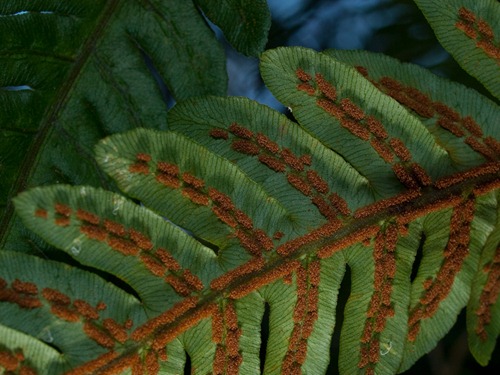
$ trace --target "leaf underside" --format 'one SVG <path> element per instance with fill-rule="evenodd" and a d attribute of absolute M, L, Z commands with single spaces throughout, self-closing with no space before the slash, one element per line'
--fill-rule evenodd
<path fill-rule="evenodd" d="M 163 1 L 84 0 L 76 2 L 63 2 L 52 0 L 13 0 L 0 3 L 0 58 L 2 69 L 0 86 L 0 246 L 16 246 L 18 251 L 33 253 L 33 241 L 42 249 L 48 247 L 31 236 L 13 213 L 11 198 L 20 191 L 29 187 L 59 183 L 83 184 L 115 189 L 112 181 L 100 171 L 93 157 L 93 146 L 105 136 L 139 127 L 167 129 L 166 114 L 173 101 L 206 94 L 225 95 L 227 86 L 224 51 L 195 3 L 191 1 Z M 260 0 L 258 8 L 238 7 L 239 0 L 229 0 L 224 2 L 199 1 L 205 13 L 218 15 L 213 20 L 220 25 L 231 42 L 246 53 L 255 55 L 263 51 L 271 18 L 266 3 Z"/>
<path fill-rule="evenodd" d="M 265 374 L 324 373 L 330 361 L 336 361 L 342 374 L 392 374 L 405 371 L 448 332 L 462 309 L 466 307 L 469 347 L 480 364 L 488 363 L 500 330 L 500 214 L 500 130 L 495 122 L 500 116 L 498 105 L 473 91 L 437 77 L 420 68 L 378 55 L 361 52 L 328 51 L 322 54 L 303 48 L 281 48 L 265 52 L 260 59 L 263 79 L 274 95 L 291 110 L 298 124 L 283 115 L 247 99 L 210 97 L 181 101 L 168 114 L 168 131 L 137 129 L 103 139 L 95 148 L 96 163 L 127 197 L 90 186 L 56 185 L 31 189 L 15 198 L 16 211 L 28 228 L 67 254 L 73 266 L 18 253 L 15 244 L 0 253 L 0 365 L 10 371 L 83 374 L 98 373 L 182 374 L 187 358 L 197 373 L 234 374 L 259 374 L 261 345 L 266 345 Z M 351 291 L 345 306 L 338 358 L 329 358 L 339 287 L 349 266 Z M 269 308 L 269 342 L 260 343 L 261 322 Z M 452 17 L 468 17 L 459 8 Z"/>

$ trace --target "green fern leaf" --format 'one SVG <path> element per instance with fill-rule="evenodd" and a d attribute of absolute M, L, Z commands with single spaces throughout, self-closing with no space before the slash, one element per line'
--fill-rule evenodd
<path fill-rule="evenodd" d="M 166 129 L 167 99 L 160 89 L 164 83 L 175 100 L 206 94 L 223 95 L 226 91 L 227 82 L 224 53 L 199 11 L 191 1 L 171 2 L 157 0 L 145 2 L 97 1 L 60 2 L 51 0 L 29 1 L 3 1 L 0 7 L 0 48 L 2 67 L 0 82 L 0 197 L 0 243 L 4 246 L 15 246 L 16 250 L 31 251 L 25 240 L 26 230 L 12 214 L 11 197 L 27 187 L 53 183 L 87 184 L 113 189 L 113 184 L 98 170 L 92 155 L 92 148 L 101 137 L 137 127 Z M 238 13 L 243 22 L 231 16 L 236 11 L 233 3 L 203 2 L 203 9 L 208 14 L 221 16 L 213 18 L 227 31 L 227 37 L 239 48 L 251 41 L 252 45 L 245 53 L 258 54 L 264 46 L 270 18 L 264 2 L 256 9 L 247 7 Z M 249 27 L 252 31 L 251 38 L 246 35 Z M 260 20 L 259 26 L 253 25 L 256 18 Z"/>
<path fill-rule="evenodd" d="M 475 91 L 466 89 L 452 82 L 437 77 L 426 70 L 411 64 L 402 64 L 396 60 L 386 56 L 358 51 L 332 51 L 327 53 L 356 68 L 379 89 L 392 97 L 418 117 L 433 135 L 438 143 L 445 146 L 453 163 L 458 170 L 469 168 L 484 160 L 495 160 L 497 153 L 494 144 L 496 126 L 495 119 L 499 116 L 497 104 L 479 95 Z M 495 216 L 485 216 L 476 234 L 491 233 L 492 239 L 488 239 L 483 251 L 478 253 L 485 258 L 480 263 L 473 285 L 474 293 L 468 304 L 469 340 L 472 352 L 478 361 L 483 364 L 487 363 L 494 347 L 494 341 L 480 339 L 483 328 L 496 338 L 499 331 L 492 322 L 483 326 L 481 317 L 476 313 L 485 304 L 483 290 L 487 282 L 494 283 L 495 275 L 494 268 L 487 272 L 481 271 L 487 267 L 493 266 L 496 247 L 495 238 L 498 229 L 490 227 L 495 223 Z M 445 334 L 453 322 L 449 320 L 448 324 L 437 323 L 435 330 L 442 330 Z M 412 351 L 415 359 L 420 356 L 412 345 L 407 350 Z M 493 201 L 485 203 L 493 207 L 497 204 L 493 196 Z M 465 302 L 463 302 L 454 310 L 456 315 Z M 424 352 L 435 345 L 434 341 L 429 341 L 428 347 Z M 422 274 L 417 277 L 423 282 L 427 276 Z M 450 310 L 445 313 L 449 316 Z M 386 75 L 389 70 L 391 75 Z M 474 113 L 474 118 L 469 115 Z M 492 317 L 497 316 L 492 312 Z M 468 279 L 473 275 L 469 274 Z"/>
<path fill-rule="evenodd" d="M 240 0 L 221 1 L 209 0 L 195 0 L 203 11 L 205 15 L 223 30 L 225 36 L 234 48 L 247 55 L 253 56 L 257 56 L 264 50 L 267 39 L 267 34 L 271 25 L 270 11 L 265 0 L 254 1 L 250 3 Z"/>
<path fill-rule="evenodd" d="M 123 197 L 90 187 L 57 186 L 33 189 L 16 197 L 16 207 L 26 226 L 82 264 L 121 279 L 141 301 L 145 322 L 131 328 L 123 342 L 106 348 L 91 361 L 74 370 L 118 373 L 124 370 L 172 373 L 181 372 L 188 354 L 193 368 L 202 373 L 259 373 L 259 350 L 266 344 L 265 373 L 324 373 L 330 361 L 330 342 L 336 321 L 337 294 L 347 265 L 351 271 L 351 292 L 345 308 L 338 362 L 341 374 L 394 374 L 405 370 L 441 339 L 467 304 L 471 349 L 481 363 L 487 363 L 498 333 L 498 267 L 499 130 L 489 118 L 499 115 L 497 106 L 469 90 L 424 73 L 421 69 L 369 54 L 332 52 L 326 55 L 301 48 L 282 48 L 265 52 L 262 58 L 262 76 L 277 98 L 291 109 L 300 126 L 273 110 L 246 99 L 208 97 L 184 101 L 169 112 L 169 131 L 139 129 L 105 138 L 96 147 L 96 161 L 127 195 L 143 203 L 139 206 Z M 268 343 L 260 343 L 260 331 L 266 303 L 270 310 Z M 408 95 L 427 99 L 432 115 L 408 100 Z M 3 276 L 3 290 L 12 290 L 12 276 Z M 5 325 L 31 335 L 13 322 L 0 320 Z M 20 309 L 4 296 L 1 304 Z M 420 250 L 422 260 L 414 264 Z"/>
<path fill-rule="evenodd" d="M 500 49 L 499 45 L 500 35 L 500 26 L 498 22 L 500 15 L 500 4 L 494 0 L 482 0 L 478 1 L 466 0 L 452 0 L 445 3 L 437 0 L 415 0 L 434 30 L 440 42 L 453 56 L 460 65 L 470 74 L 478 79 L 496 98 L 500 98 Z"/>
<path fill-rule="evenodd" d="M 0 371 L 24 373 L 181 373 L 188 359 L 198 373 L 302 373 L 324 373 L 330 361 L 338 361 L 340 373 L 393 374 L 407 369 L 447 333 L 466 305 L 470 349 L 480 364 L 487 365 L 499 334 L 499 155 L 498 105 L 463 87 L 438 78 L 424 70 L 383 56 L 359 52 L 329 51 L 323 54 L 300 48 L 275 49 L 262 55 L 262 76 L 277 98 L 291 109 L 299 125 L 274 111 L 246 99 L 209 97 L 184 101 L 168 113 L 169 131 L 139 129 L 103 139 L 96 149 L 97 165 L 91 157 L 93 144 L 103 136 L 140 126 L 166 130 L 166 110 L 156 87 L 156 79 L 165 80 L 177 100 L 205 93 L 220 94 L 226 86 L 222 60 L 213 38 L 202 36 L 207 29 L 191 2 L 174 5 L 156 1 L 141 5 L 117 2 L 62 4 L 42 0 L 28 3 L 11 1 L 1 6 L 0 38 L 6 70 L 1 85 L 4 145 L 1 157 L 4 198 L 21 187 L 61 181 L 120 189 L 142 205 L 116 194 L 88 186 L 58 185 L 26 191 L 14 200 L 25 226 L 68 255 L 63 264 L 18 253 L 42 242 L 12 220 L 8 207 L 0 231 L 1 242 L 12 251 L 0 252 Z M 498 98 L 499 94 L 495 20 L 499 5 L 492 1 L 442 3 L 417 0 L 444 46 Z M 263 48 L 270 17 L 264 2 L 244 9 L 238 0 L 221 3 L 196 0 L 203 12 L 221 27 L 230 43 L 245 54 L 257 55 Z M 351 293 L 344 310 L 338 358 L 329 358 L 331 337 L 336 323 L 337 295 L 347 266 L 351 271 Z M 260 342 L 260 331 L 266 307 L 269 311 L 269 342 Z M 184 53 L 180 64 L 168 64 L 167 48 Z M 179 68 L 204 62 L 215 68 L 211 71 Z M 19 174 L 16 160 L 28 150 L 26 166 Z M 185 37 L 193 30 L 196 38 L 184 48 Z M 157 79 L 144 58 L 159 70 Z M 163 35 L 175 42 L 164 47 Z M 33 33 L 35 25 L 45 28 L 43 33 Z M 263 346 L 266 350 L 265 364 L 260 363 Z M 97 163 L 109 177 L 98 172 Z"/>

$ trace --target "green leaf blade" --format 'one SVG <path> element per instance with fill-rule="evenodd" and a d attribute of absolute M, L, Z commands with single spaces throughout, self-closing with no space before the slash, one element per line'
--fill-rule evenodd
<path fill-rule="evenodd" d="M 351 294 L 346 306 L 338 361 L 341 373 L 392 374 L 405 369 L 437 343 L 469 300 L 471 285 L 475 277 L 485 286 L 484 265 L 491 263 L 498 244 L 494 234 L 500 169 L 496 150 L 487 158 L 477 150 L 460 153 L 463 160 L 454 161 L 439 132 L 388 95 L 353 68 L 321 53 L 291 47 L 265 52 L 261 68 L 272 89 L 291 107 L 299 125 L 266 107 L 241 98 L 195 98 L 179 104 L 169 113 L 169 130 L 136 129 L 104 138 L 95 148 L 96 162 L 118 187 L 141 205 L 121 196 L 95 188 L 59 185 L 31 190 L 16 197 L 17 209 L 28 227 L 87 267 L 96 268 L 122 279 L 140 299 L 147 320 L 131 332 L 124 351 L 105 351 L 78 369 L 111 372 L 157 366 L 161 372 L 180 372 L 189 355 L 192 365 L 206 373 L 257 373 L 263 366 L 265 373 L 324 372 L 327 368 L 331 337 L 336 323 L 337 295 L 347 265 L 352 269 Z M 269 334 L 265 364 L 258 363 L 263 343 L 259 337 L 267 305 L 269 309 Z M 4 296 L 16 289 L 11 279 L 0 286 Z M 489 127 L 486 135 L 496 142 L 496 129 Z M 486 331 L 496 337 L 496 321 Z M 423 249 L 420 264 L 414 264 L 419 249 Z M 470 305 L 477 311 L 477 290 Z"/>
<path fill-rule="evenodd" d="M 500 29 L 497 21 L 500 14 L 500 5 L 495 0 L 467 1 L 457 0 L 449 1 L 443 6 L 442 2 L 433 0 L 415 0 L 426 17 L 441 44 L 448 50 L 462 67 L 470 74 L 478 79 L 496 98 L 500 98 L 500 58 L 498 45 L 500 36 Z"/>
<path fill-rule="evenodd" d="M 486 160 L 494 160 L 496 156 L 495 146 L 490 148 L 500 136 L 498 127 L 495 122 L 500 113 L 497 105 L 474 91 L 458 84 L 439 77 L 420 67 L 412 64 L 402 63 L 388 56 L 362 51 L 348 51 L 330 50 L 325 53 L 356 68 L 381 91 L 392 97 L 405 107 L 425 125 L 434 138 L 436 143 L 440 144 L 447 152 L 452 163 L 452 169 L 458 171 L 479 165 Z"/>
<path fill-rule="evenodd" d="M 271 24 L 271 16 L 266 1 L 262 0 L 254 1 L 251 3 L 239 0 L 220 1 L 206 0 L 194 0 L 209 19 L 222 29 L 226 38 L 235 49 L 248 56 L 258 56 L 264 49 L 267 41 L 267 37 Z"/>
<path fill-rule="evenodd" d="M 369 181 L 369 185 L 375 198 L 384 198 L 401 192 L 404 186 L 410 187 L 401 174 L 401 162 L 408 168 L 422 168 L 428 176 L 424 179 L 434 179 L 444 175 L 450 168 L 450 162 L 445 151 L 417 119 L 409 114 L 393 100 L 380 93 L 355 70 L 330 58 L 303 48 L 269 50 L 263 57 L 261 67 L 264 80 L 277 98 L 292 109 L 294 115 L 305 128 L 312 133 L 327 147 L 332 149 L 344 158 Z M 392 142 L 403 142 L 407 150 L 407 155 L 391 156 L 391 151 L 398 153 Z M 354 108 L 353 117 L 345 114 L 344 108 Z M 371 125 L 376 122 L 378 130 Z M 390 143 L 390 149 L 383 144 Z M 398 182 L 403 185 L 398 190 Z"/>
<path fill-rule="evenodd" d="M 467 307 L 467 326 L 469 347 L 474 357 L 481 365 L 486 366 L 490 360 L 493 351 L 495 347 L 495 339 L 500 334 L 499 309 L 498 288 L 494 287 L 498 282 L 498 246 L 500 243 L 499 232 L 499 216 L 497 210 L 495 227 L 492 229 L 490 224 L 495 223 L 495 219 L 491 217 L 483 223 L 483 234 L 487 236 L 475 276 L 472 283 L 471 295 Z M 491 198 L 486 204 L 498 207 L 498 195 L 492 194 Z"/>
<path fill-rule="evenodd" d="M 293 235 L 300 235 L 311 229 L 325 223 L 325 217 L 319 211 L 307 207 L 315 193 L 308 195 L 289 182 L 290 175 L 297 175 L 307 181 L 307 173 L 316 173 L 327 183 L 329 192 L 324 194 L 324 198 L 328 200 L 329 193 L 334 193 L 346 201 L 347 210 L 354 210 L 358 207 L 372 202 L 367 179 L 357 171 L 337 154 L 324 148 L 319 141 L 287 119 L 266 107 L 241 98 L 206 98 L 202 100 L 191 100 L 180 103 L 168 114 L 172 130 L 181 133 L 215 153 L 232 161 L 240 168 L 249 179 L 263 186 L 267 193 L 275 198 L 285 207 L 294 223 Z M 238 149 L 239 136 L 231 131 L 233 124 L 243 127 L 253 134 L 250 140 L 260 147 L 260 155 L 250 155 Z M 297 158 L 310 158 L 310 165 L 302 165 L 303 170 L 296 170 L 285 162 L 283 156 L 289 152 Z M 271 156 L 279 163 L 285 164 L 285 169 L 276 171 L 272 166 L 265 163 L 266 158 Z M 227 133 L 228 139 L 217 138 L 217 132 Z M 272 140 L 273 145 L 268 150 L 264 144 L 268 140 Z M 219 111 L 222 106 L 227 111 Z"/>
<path fill-rule="evenodd" d="M 23 335 L 29 335 L 39 340 L 37 344 L 22 347 L 29 352 L 33 350 L 43 351 L 48 356 L 44 358 L 35 353 L 28 357 L 43 372 L 51 369 L 57 373 L 79 366 L 106 352 L 107 348 L 103 347 L 103 343 L 107 344 L 114 341 L 109 331 L 107 341 L 97 340 L 88 334 L 87 325 L 101 330 L 106 319 L 111 319 L 123 326 L 128 319 L 135 326 L 142 324 L 146 319 L 145 311 L 136 298 L 97 276 L 57 262 L 51 262 L 34 257 L 3 250 L 0 256 L 2 261 L 1 278 L 3 283 L 0 316 L 1 327 L 7 327 L 20 333 L 2 336 L 2 345 L 9 345 L 10 339 L 22 339 Z M 37 304 L 26 305 L 26 300 L 37 301 Z M 112 346 L 120 346 L 120 342 L 114 342 Z M 30 283 L 30 290 L 25 286 Z"/>
<path fill-rule="evenodd" d="M 54 187 L 35 189 L 16 198 L 16 205 L 18 212 L 28 227 L 44 237 L 47 242 L 61 249 L 83 264 L 91 266 L 120 278 L 138 294 L 146 309 L 151 313 L 158 313 L 180 298 L 178 292 L 160 276 L 168 270 L 162 263 L 162 252 L 168 251 L 178 263 L 181 270 L 185 267 L 195 273 L 210 269 L 210 274 L 218 273 L 211 251 L 203 247 L 179 229 L 144 208 L 134 204 L 122 196 L 89 187 L 54 186 Z M 198 257 L 192 258 L 180 250 L 186 246 L 198 253 Z M 210 280 L 205 279 L 199 282 L 207 286 Z M 212 277 L 208 273 L 204 277 Z M 151 249 L 155 250 L 150 254 Z"/>
<path fill-rule="evenodd" d="M 9 246 L 19 238 L 22 227 L 12 216 L 11 195 L 26 187 L 57 182 L 76 183 L 112 188 L 112 183 L 99 172 L 93 160 L 92 150 L 95 143 L 106 135 L 138 127 L 166 128 L 166 104 L 159 86 L 166 84 L 174 98 L 181 99 L 200 94 L 225 94 L 227 79 L 223 50 L 191 2 L 166 4 L 162 1 L 153 1 L 148 4 L 112 2 L 81 2 L 77 5 L 63 5 L 47 0 L 12 7 L 5 6 L 6 17 L 0 19 L 0 28 L 4 28 L 1 55 L 6 67 L 0 83 L 1 90 L 0 121 L 3 133 L 12 140 L 22 140 L 20 151 L 16 143 L 6 145 L 0 156 L 2 203 L 6 210 L 0 235 L 2 244 Z M 14 162 L 12 155 L 27 154 Z M 27 87 L 16 92 L 12 87 Z M 46 28 L 47 33 L 33 31 Z M 24 31 L 17 35 L 21 24 Z"/>
<path fill-rule="evenodd" d="M 24 334 L 21 332 L 0 324 L 0 333 L 2 340 L 0 352 L 4 358 L 7 357 L 15 362 L 14 369 L 22 369 L 25 371 L 46 371 L 54 373 L 61 373 L 69 368 L 64 362 L 57 350 L 29 335 Z M 29 360 L 18 361 L 17 357 L 20 353 Z"/>

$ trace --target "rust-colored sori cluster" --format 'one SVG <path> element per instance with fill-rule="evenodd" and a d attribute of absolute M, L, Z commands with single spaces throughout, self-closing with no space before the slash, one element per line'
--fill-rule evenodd
<path fill-rule="evenodd" d="M 54 207 L 56 225 L 61 225 L 61 215 L 64 215 L 64 226 L 69 225 L 73 212 L 78 224 L 80 224 L 80 231 L 90 239 L 105 243 L 113 249 L 126 256 L 137 256 L 150 272 L 156 276 L 160 277 L 164 277 L 165 281 L 181 296 L 186 296 L 201 291 L 204 287 L 200 279 L 189 270 L 182 267 L 166 249 L 160 248 L 153 251 L 154 246 L 150 238 L 143 233 L 132 228 L 127 228 L 122 224 L 109 219 L 102 219 L 97 215 L 87 210 L 79 209 L 75 211 L 65 204 L 56 203 Z M 48 218 L 48 214 L 47 210 L 41 209 L 37 209 L 34 216 L 46 219 Z"/>
<path fill-rule="evenodd" d="M 232 149 L 240 153 L 256 157 L 259 162 L 276 172 L 285 174 L 289 184 L 304 195 L 310 197 L 311 201 L 318 209 L 321 214 L 328 220 L 336 220 L 339 215 L 348 215 L 350 212 L 346 201 L 335 192 L 331 192 L 328 184 L 324 178 L 315 170 L 311 168 L 312 160 L 311 156 L 306 154 L 299 156 L 287 148 L 282 148 L 277 144 L 262 133 L 255 133 L 241 124 L 234 122 L 227 129 L 217 128 L 210 129 L 210 136 L 216 139 L 231 140 L 231 145 Z"/>
<path fill-rule="evenodd" d="M 320 261 L 317 260 L 310 263 L 307 268 L 301 265 L 295 270 L 297 290 L 297 301 L 293 313 L 294 327 L 289 342 L 288 349 L 283 362 L 281 373 L 288 375 L 300 375 L 302 372 L 302 366 L 306 359 L 307 351 L 307 341 L 312 332 L 318 316 L 319 287 L 320 277 Z"/>
<path fill-rule="evenodd" d="M 393 171 L 402 184 L 411 189 L 429 185 L 431 180 L 427 173 L 419 164 L 412 160 L 411 153 L 400 139 L 389 136 L 384 126 L 375 116 L 365 114 L 363 110 L 349 98 L 340 98 L 335 87 L 325 79 L 321 73 L 316 73 L 314 78 L 299 67 L 296 71 L 296 75 L 300 83 L 297 84 L 297 89 L 305 92 L 309 95 L 316 97 L 316 104 L 339 121 L 342 126 L 359 139 L 368 142 L 375 151 L 386 163 L 390 164 Z"/>
<path fill-rule="evenodd" d="M 203 180 L 187 172 L 182 172 L 176 164 L 163 161 L 154 162 L 150 155 L 139 152 L 129 168 L 130 172 L 153 176 L 161 185 L 180 190 L 184 197 L 199 206 L 206 206 L 229 228 L 252 257 L 247 262 L 213 279 L 210 284 L 210 292 L 225 297 L 220 301 L 216 298 L 208 301 L 199 293 L 204 287 L 200 280 L 187 269 L 183 269 L 166 249 L 157 249 L 146 235 L 112 220 L 103 218 L 86 210 L 72 208 L 57 202 L 52 209 L 35 209 L 35 216 L 45 220 L 52 218 L 58 226 L 79 225 L 82 233 L 94 240 L 103 242 L 124 255 L 139 257 L 152 274 L 165 279 L 183 299 L 169 309 L 128 334 L 129 325 L 104 320 L 84 330 L 90 337 L 110 351 L 72 372 L 79 375 L 98 370 L 111 375 L 130 367 L 133 373 L 158 374 L 160 360 L 166 360 L 165 345 L 203 319 L 212 318 L 212 339 L 216 347 L 213 366 L 214 373 L 237 373 L 243 360 L 239 345 L 242 329 L 238 322 L 234 301 L 282 277 L 290 283 L 295 274 L 297 299 L 293 315 L 294 324 L 282 370 L 283 374 L 300 373 L 307 354 L 307 343 L 318 316 L 320 262 L 342 249 L 370 238 L 374 238 L 375 282 L 361 341 L 361 355 L 357 366 L 372 374 L 380 354 L 380 334 L 394 311 L 391 296 L 396 266 L 394 253 L 398 237 L 405 234 L 406 224 L 419 216 L 448 207 L 455 207 L 451 222 L 451 238 L 460 238 L 449 243 L 445 253 L 445 259 L 436 280 L 426 283 L 426 290 L 421 300 L 421 318 L 416 307 L 412 313 L 414 335 L 418 334 L 418 319 L 430 317 L 436 310 L 437 304 L 449 293 L 450 274 L 459 269 L 465 255 L 463 249 L 469 239 L 460 233 L 469 229 L 473 215 L 474 195 L 465 201 L 459 196 L 448 196 L 440 200 L 414 207 L 410 203 L 422 197 L 422 187 L 443 191 L 467 180 L 500 173 L 498 161 L 430 183 L 424 171 L 417 177 L 409 152 L 399 139 L 390 139 L 382 125 L 369 125 L 369 118 L 351 101 L 336 102 L 336 89 L 317 74 L 316 82 L 323 99 L 327 99 L 367 130 L 370 138 L 382 138 L 396 163 L 411 169 L 413 183 L 405 183 L 410 188 L 400 195 L 357 210 L 353 215 L 356 220 L 364 220 L 385 210 L 393 214 L 395 222 L 381 227 L 372 223 L 348 233 L 333 244 L 320 247 L 314 259 L 308 258 L 305 265 L 297 259 L 297 252 L 308 244 L 321 243 L 321 239 L 334 235 L 343 226 L 342 219 L 350 215 L 346 202 L 335 193 L 330 192 L 328 184 L 311 167 L 311 155 L 299 156 L 287 149 L 283 149 L 262 134 L 257 134 L 234 122 L 226 129 L 211 129 L 210 136 L 218 140 L 230 140 L 233 150 L 254 157 L 276 173 L 284 173 L 292 186 L 310 198 L 328 220 L 326 224 L 304 235 L 276 247 L 277 259 L 267 260 L 269 252 L 275 248 L 274 243 L 281 240 L 283 233 L 277 232 L 272 237 L 254 226 L 251 218 L 236 207 L 231 198 L 218 190 L 206 186 Z M 89 320 L 93 310 L 98 314 L 98 307 L 88 306 L 84 313 L 83 305 L 51 289 L 44 289 L 41 294 L 50 304 L 54 314 L 66 320 Z M 26 308 L 36 308 L 39 303 L 38 290 L 25 283 L 10 287 L 0 281 L 0 296 L 10 296 L 8 300 Z M 118 344 L 128 340 L 146 343 L 150 347 L 143 353 L 120 354 L 109 339 Z M 299 69 L 297 73 L 301 90 L 312 92 L 311 76 Z M 498 179 L 491 184 L 477 186 L 473 194 L 483 194 L 498 186 Z M 492 291 L 497 292 L 497 276 L 494 281 L 487 281 Z M 489 322 L 486 311 L 479 314 L 485 326 Z M 319 199 L 323 199 L 329 208 L 322 207 Z M 496 270 L 496 263 L 492 263 L 490 270 Z M 494 297 L 489 295 L 483 298 L 489 301 Z"/>
<path fill-rule="evenodd" d="M 132 369 L 132 375 L 158 375 L 160 371 L 159 361 L 167 361 L 166 349 L 162 349 L 161 351 L 147 350 L 143 354 L 133 353 L 122 355 L 118 352 L 111 350 L 101 355 L 95 359 L 84 364 L 84 365 L 65 373 L 65 375 L 86 375 L 90 374 L 109 375 L 119 374 L 128 369 Z"/>
<path fill-rule="evenodd" d="M 500 293 L 500 247 L 497 248 L 493 258 L 482 270 L 487 274 L 487 279 L 479 299 L 479 308 L 474 312 L 477 316 L 477 323 L 475 328 L 475 332 L 483 342 L 488 339 L 488 335 L 486 328 L 491 322 L 492 317 L 491 314 L 491 308 L 496 303 Z"/>
<path fill-rule="evenodd" d="M 223 306 L 222 311 L 215 309 L 212 318 L 212 340 L 216 345 L 215 356 L 213 366 L 213 374 L 218 375 L 226 374 L 231 375 L 237 375 L 243 359 L 239 349 L 239 341 L 242 331 L 239 326 L 235 307 L 234 300 L 230 300 Z"/>
<path fill-rule="evenodd" d="M 419 332 L 422 319 L 431 318 L 437 311 L 440 303 L 447 297 L 451 290 L 456 276 L 460 271 L 463 263 L 468 254 L 471 230 L 471 224 L 474 217 L 475 197 L 472 196 L 460 202 L 454 207 L 450 222 L 450 230 L 449 239 L 443 254 L 444 258 L 435 278 L 430 278 L 425 281 L 423 285 L 424 289 L 418 303 L 411 309 L 408 322 L 409 327 L 408 340 L 411 342 L 415 341 Z"/>
<path fill-rule="evenodd" d="M 34 369 L 25 363 L 25 356 L 22 349 L 20 348 L 14 350 L 10 350 L 5 348 L 0 348 L 0 369 L 4 369 L 6 374 L 32 375 L 36 375 L 38 372 Z"/>
<path fill-rule="evenodd" d="M 187 172 L 181 172 L 179 167 L 173 163 L 160 161 L 156 164 L 155 177 L 158 182 L 167 187 L 174 189 L 181 189 L 183 195 L 195 204 L 210 207 L 213 213 L 224 223 L 232 229 L 234 237 L 238 239 L 241 244 L 252 256 L 259 257 L 265 251 L 269 251 L 273 249 L 274 245 L 273 241 L 265 231 L 259 228 L 255 228 L 252 219 L 244 212 L 237 208 L 229 196 L 214 188 L 206 186 L 204 181 Z M 143 153 L 136 154 L 136 162 L 129 167 L 130 172 L 135 173 L 150 174 L 150 167 L 148 163 L 151 162 L 151 156 Z"/>
<path fill-rule="evenodd" d="M 488 56 L 496 61 L 500 66 L 500 49 L 495 42 L 495 37 L 494 32 L 490 25 L 483 19 L 477 17 L 472 10 L 462 7 L 458 10 L 458 20 L 455 24 L 456 28 L 464 32 L 466 36 L 476 42 L 476 47 L 484 51 Z"/>
<path fill-rule="evenodd" d="M 128 320 L 122 324 L 120 324 L 111 318 L 100 319 L 100 311 L 105 310 L 107 305 L 103 302 L 100 302 L 95 306 L 81 299 L 76 299 L 71 301 L 70 297 L 55 289 L 51 288 L 43 288 L 40 293 L 36 284 L 16 279 L 9 286 L 5 280 L 0 278 L 0 300 L 17 304 L 20 308 L 29 309 L 42 308 L 44 305 L 43 299 L 50 307 L 50 312 L 62 320 L 72 323 L 82 322 L 84 331 L 89 337 L 100 345 L 108 349 L 114 348 L 117 343 L 124 343 L 128 338 L 127 330 L 131 328 L 133 324 L 132 320 Z"/>
<path fill-rule="evenodd" d="M 479 153 L 486 159 L 490 161 L 495 161 L 499 159 L 500 151 L 500 142 L 490 136 L 484 136 L 482 129 L 476 121 L 469 115 L 462 116 L 455 110 L 449 106 L 441 102 L 433 100 L 426 94 L 411 86 L 407 86 L 393 78 L 386 76 L 382 77 L 378 80 L 372 79 L 368 76 L 368 70 L 364 67 L 358 66 L 357 69 L 380 90 L 393 98 L 406 107 L 412 110 L 420 117 L 426 119 L 434 119 L 437 125 L 459 138 L 464 138 L 464 142 L 475 151 Z"/>
<path fill-rule="evenodd" d="M 392 224 L 383 230 L 378 232 L 375 238 L 374 251 L 375 268 L 374 273 L 374 293 L 371 298 L 368 310 L 366 314 L 366 318 L 364 330 L 361 339 L 361 357 L 357 367 L 365 369 L 365 374 L 370 375 L 375 374 L 374 366 L 379 361 L 380 349 L 380 335 L 383 331 L 386 324 L 387 318 L 394 316 L 394 309 L 391 299 L 394 278 L 396 273 L 396 261 L 395 252 L 399 234 L 397 224 Z"/>

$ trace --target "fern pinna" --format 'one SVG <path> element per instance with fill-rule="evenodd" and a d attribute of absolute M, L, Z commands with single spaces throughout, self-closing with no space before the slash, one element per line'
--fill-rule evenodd
<path fill-rule="evenodd" d="M 175 374 L 182 373 L 188 355 L 195 374 L 259 374 L 261 345 L 267 347 L 263 373 L 323 374 L 330 361 L 337 361 L 342 374 L 393 374 L 407 370 L 449 331 L 460 311 L 466 306 L 470 350 L 482 365 L 488 362 L 500 330 L 500 222 L 499 218 L 500 150 L 497 104 L 469 89 L 437 77 L 423 69 L 368 52 L 328 51 L 320 53 L 301 48 L 281 48 L 265 52 L 260 60 L 263 79 L 276 97 L 290 109 L 298 124 L 275 111 L 247 99 L 208 97 L 179 102 L 168 114 L 169 131 L 139 129 L 105 138 L 96 147 L 96 161 L 128 197 L 86 186 L 57 185 L 32 189 L 15 198 L 16 209 L 27 227 L 80 263 L 80 268 L 15 252 L 1 251 L 0 302 L 0 365 L 11 373 L 84 374 Z M 338 358 L 329 358 L 339 288 L 348 266 L 351 274 L 351 293 L 345 306 Z M 471 29 L 485 30 L 487 22 L 476 15 L 477 10 L 456 6 L 452 25 L 457 33 L 470 41 Z M 268 343 L 260 343 L 261 322 L 267 305 L 270 309 Z M 500 96 L 499 91 L 490 84 L 492 95 Z"/>

